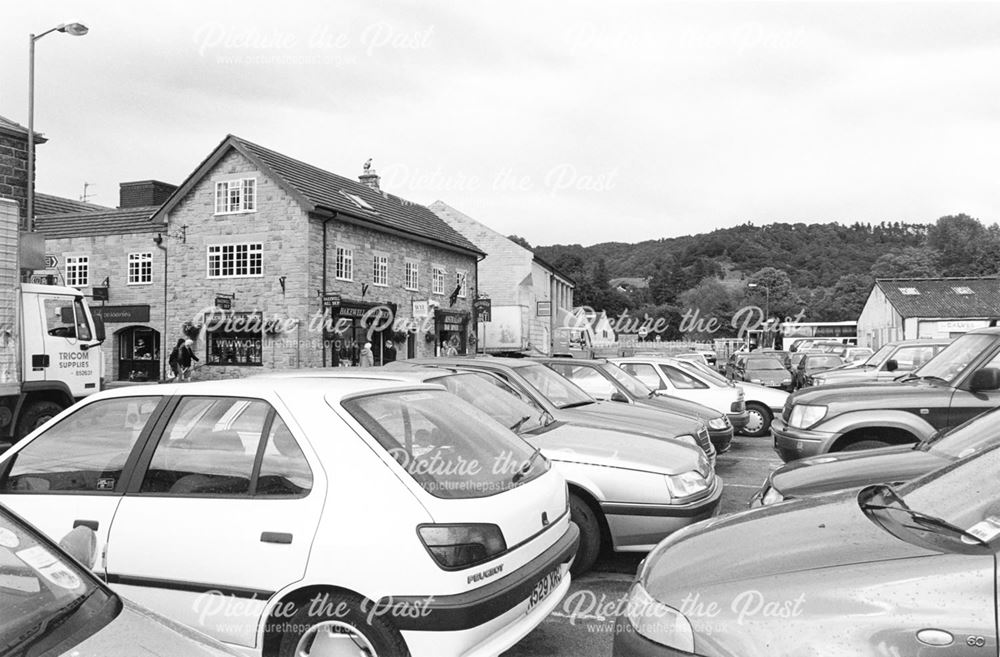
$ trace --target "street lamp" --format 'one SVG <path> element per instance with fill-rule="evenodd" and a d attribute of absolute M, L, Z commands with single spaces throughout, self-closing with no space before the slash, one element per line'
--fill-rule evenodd
<path fill-rule="evenodd" d="M 88 33 L 88 28 L 81 23 L 71 23 L 67 24 L 61 24 L 37 35 L 29 34 L 29 79 L 28 102 L 28 173 L 27 208 L 27 230 L 31 233 L 34 229 L 34 104 L 34 74 L 35 42 L 50 33 L 58 31 L 75 36 L 82 36 Z"/>
<path fill-rule="evenodd" d="M 769 314 L 769 297 L 770 291 L 768 286 L 761 283 L 751 282 L 746 285 L 750 289 L 755 289 L 759 287 L 764 289 L 766 297 L 765 298 L 765 323 L 770 319 Z"/>

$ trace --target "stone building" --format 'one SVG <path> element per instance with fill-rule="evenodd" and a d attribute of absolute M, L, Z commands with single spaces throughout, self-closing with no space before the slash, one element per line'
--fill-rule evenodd
<path fill-rule="evenodd" d="M 46 270 L 35 270 L 31 278 L 33 282 L 62 284 L 78 288 L 93 297 L 90 301 L 92 313 L 103 317 L 109 339 L 103 347 L 105 381 L 157 381 L 163 374 L 164 281 L 165 253 L 156 246 L 156 240 L 165 230 L 165 225 L 149 219 L 176 187 L 159 181 L 139 181 L 120 184 L 120 208 L 111 209 L 44 194 L 36 194 L 36 230 L 45 237 Z"/>
<path fill-rule="evenodd" d="M 166 267 L 164 340 L 173 341 L 184 332 L 196 336 L 201 378 L 225 378 L 257 373 L 261 369 L 355 365 L 361 345 L 372 341 L 376 364 L 398 358 L 434 355 L 444 350 L 465 353 L 470 349 L 472 306 L 477 291 L 476 269 L 483 252 L 426 208 L 380 190 L 378 175 L 367 167 L 359 180 L 348 179 L 231 135 L 208 156 L 150 219 L 166 226 L 161 247 Z"/>
<path fill-rule="evenodd" d="M 479 341 L 489 353 L 524 353 L 532 355 L 549 355 L 551 351 L 551 333 L 556 325 L 565 321 L 566 315 L 572 312 L 574 282 L 526 248 L 443 202 L 438 201 L 428 206 L 434 213 L 487 254 L 479 264 L 479 292 L 491 300 L 491 321 L 479 326 Z"/>
<path fill-rule="evenodd" d="M 26 221 L 26 205 L 28 181 L 27 177 L 28 133 L 27 128 L 0 116 L 0 198 L 12 199 L 18 203 L 22 224 Z M 36 133 L 35 140 L 36 146 L 46 141 L 44 137 Z"/>

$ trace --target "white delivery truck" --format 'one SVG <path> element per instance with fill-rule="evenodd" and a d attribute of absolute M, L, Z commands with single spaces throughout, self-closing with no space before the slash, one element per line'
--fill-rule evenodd
<path fill-rule="evenodd" d="M 81 398 L 100 390 L 103 372 L 101 345 L 105 338 L 103 322 L 92 316 L 82 291 L 69 287 L 21 283 L 21 269 L 41 268 L 34 260 L 42 256 L 32 246 L 41 242 L 38 237 L 25 238 L 22 246 L 17 203 L 0 198 L 0 449 L 20 438 Z"/>

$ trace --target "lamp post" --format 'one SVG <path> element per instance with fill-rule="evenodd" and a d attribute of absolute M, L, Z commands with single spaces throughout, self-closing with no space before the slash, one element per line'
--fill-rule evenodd
<path fill-rule="evenodd" d="M 767 331 L 770 319 L 769 312 L 769 297 L 770 291 L 768 286 L 762 283 L 751 282 L 746 285 L 750 289 L 763 288 L 765 292 L 765 306 L 763 328 Z M 762 337 L 762 343 L 763 341 L 763 335 Z"/>
<path fill-rule="evenodd" d="M 37 35 L 29 34 L 28 119 L 28 156 L 27 220 L 27 230 L 30 232 L 34 231 L 34 97 L 34 74 L 35 42 L 50 33 L 56 31 L 76 36 L 83 36 L 89 31 L 87 27 L 79 23 L 71 23 L 67 24 L 61 24 Z"/>

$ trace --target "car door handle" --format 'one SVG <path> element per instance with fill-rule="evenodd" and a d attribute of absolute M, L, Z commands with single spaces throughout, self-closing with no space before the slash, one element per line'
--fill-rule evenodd
<path fill-rule="evenodd" d="M 272 532 L 262 532 L 260 540 L 266 543 L 287 544 L 291 544 L 294 536 L 290 533 Z"/>
<path fill-rule="evenodd" d="M 74 529 L 81 526 L 87 527 L 95 532 L 98 531 L 99 525 L 99 521 L 78 519 L 73 522 L 73 527 Z"/>

